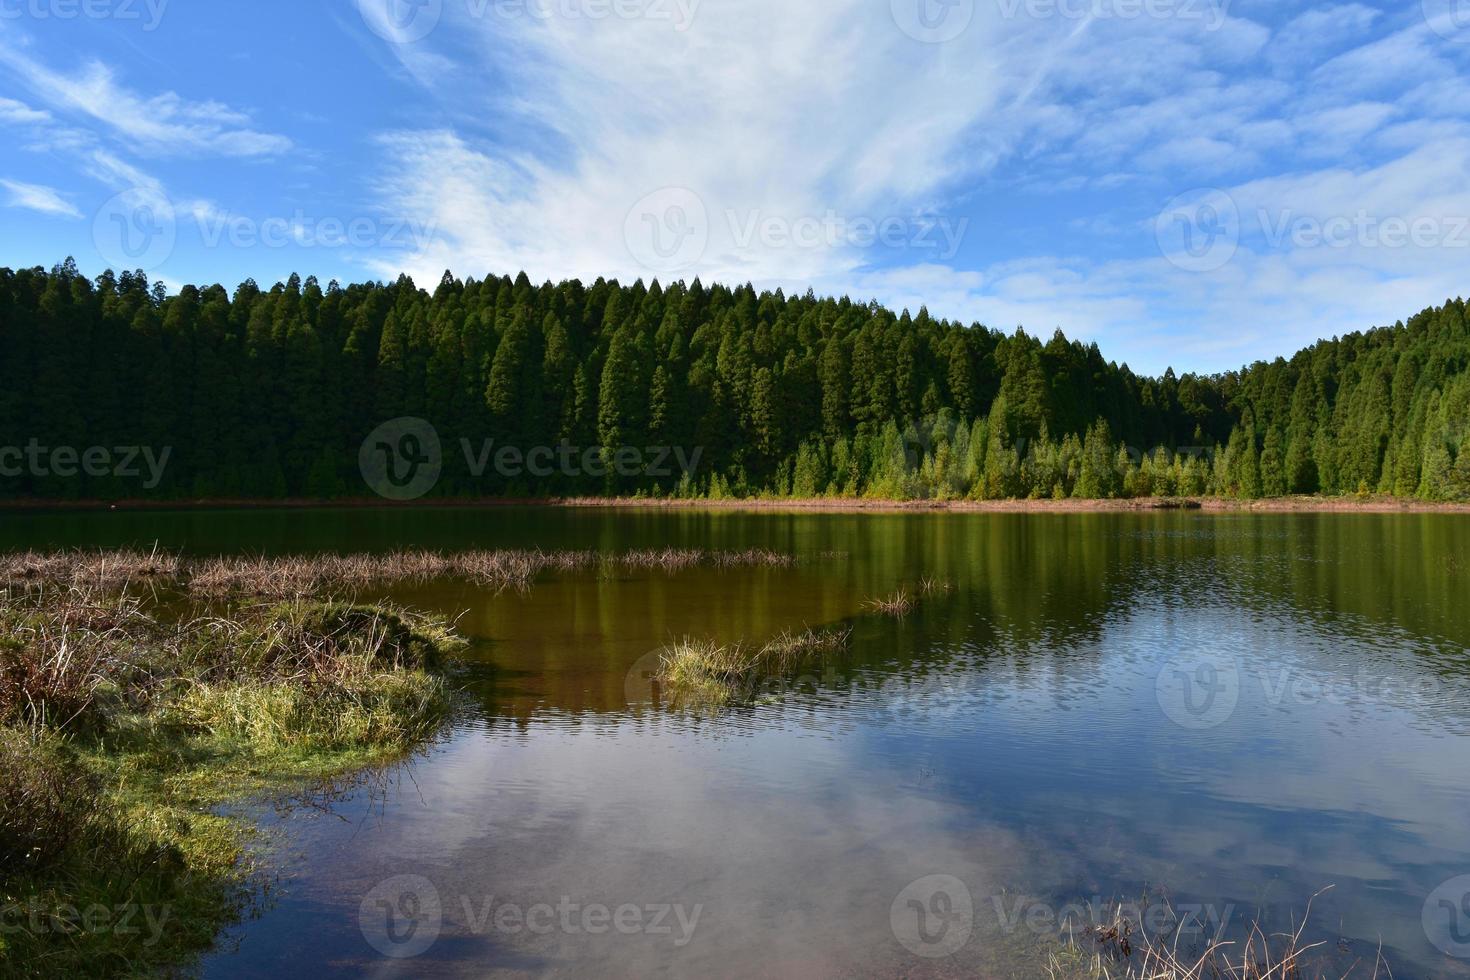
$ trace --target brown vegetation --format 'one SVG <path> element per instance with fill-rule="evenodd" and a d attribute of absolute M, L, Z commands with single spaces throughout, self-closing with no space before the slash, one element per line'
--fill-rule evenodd
<path fill-rule="evenodd" d="M 722 551 L 666 548 L 607 555 L 593 551 L 485 550 L 444 553 L 421 550 L 373 554 L 276 557 L 242 556 L 193 559 L 152 551 L 21 553 L 0 554 L 0 586 L 46 586 L 112 589 L 139 583 L 181 588 L 198 597 L 217 598 L 236 596 L 295 598 L 453 578 L 493 589 L 526 588 L 543 572 L 566 572 L 592 568 L 678 572 L 694 567 L 792 567 L 795 558 L 765 549 Z"/>
<path fill-rule="evenodd" d="M 908 590 L 902 588 L 889 595 L 868 600 L 863 605 L 877 614 L 897 618 L 901 618 L 909 614 L 915 608 L 915 600 Z"/>
<path fill-rule="evenodd" d="M 1350 977 L 1393 977 L 1380 951 L 1372 960 L 1371 973 L 1365 962 L 1358 960 L 1345 969 L 1322 962 L 1323 944 L 1304 944 L 1303 938 L 1313 902 L 1309 901 L 1302 923 L 1291 933 L 1268 935 L 1258 923 L 1251 926 L 1243 943 L 1217 939 L 1199 956 L 1180 953 L 1178 937 L 1153 936 L 1119 913 L 1112 922 L 1087 926 L 1080 940 L 1074 938 L 1061 954 L 1052 954 L 1047 967 L 1050 980 L 1345 980 Z"/>

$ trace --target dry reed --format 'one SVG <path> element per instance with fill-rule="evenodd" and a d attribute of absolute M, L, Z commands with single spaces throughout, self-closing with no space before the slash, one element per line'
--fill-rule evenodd
<path fill-rule="evenodd" d="M 114 589 L 140 583 L 175 587 L 205 598 L 244 596 L 275 598 L 301 598 L 336 591 L 350 591 L 451 579 L 498 590 L 527 588 L 545 572 L 567 573 L 593 568 L 676 573 L 693 568 L 792 567 L 795 558 L 765 549 L 730 551 L 666 548 L 606 554 L 588 550 L 479 550 L 445 553 L 423 550 L 404 550 L 384 554 L 322 555 L 281 557 L 243 556 L 191 559 L 155 551 L 20 553 L 0 554 L 0 586 L 32 588 L 46 586 Z"/>
<path fill-rule="evenodd" d="M 1111 924 L 1089 926 L 1082 934 L 1090 950 L 1081 966 L 1066 963 L 1055 954 L 1049 956 L 1048 975 L 1052 980 L 1336 980 L 1367 975 L 1367 964 L 1360 959 L 1343 971 L 1341 967 L 1315 963 L 1324 947 L 1324 943 L 1303 944 L 1303 937 L 1315 899 L 1319 894 L 1309 901 L 1301 924 L 1289 933 L 1267 934 L 1258 923 L 1253 923 L 1243 943 L 1216 940 L 1200 955 L 1181 954 L 1177 932 L 1171 942 L 1166 937 L 1152 936 L 1119 914 Z M 1380 949 L 1372 961 L 1371 978 L 1393 977 Z M 1067 949 L 1073 954 L 1083 952 L 1074 939 Z"/>

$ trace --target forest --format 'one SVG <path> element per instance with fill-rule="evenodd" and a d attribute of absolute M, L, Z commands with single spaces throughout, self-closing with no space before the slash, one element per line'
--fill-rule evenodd
<path fill-rule="evenodd" d="M 855 301 L 700 283 L 532 283 L 527 276 L 459 280 L 447 274 L 428 292 L 407 279 L 344 286 L 294 276 L 265 290 L 249 279 L 231 293 L 220 285 L 169 290 L 138 272 L 83 277 L 70 260 L 51 269 L 0 269 L 0 490 L 10 500 L 370 498 L 358 461 L 365 439 L 387 421 L 408 417 L 427 420 L 444 445 L 442 474 L 428 493 L 438 498 L 627 496 L 963 499 L 1387 494 L 1431 500 L 1470 500 L 1470 328 L 1463 299 L 1454 299 L 1393 325 L 1343 334 L 1289 356 L 1216 375 L 1141 376 L 1059 331 L 1047 340 Z M 465 465 L 480 447 L 573 447 L 610 459 L 624 447 L 671 450 L 697 465 L 641 473 L 615 467 L 556 467 L 548 476 Z M 160 463 L 152 480 L 123 478 L 118 467 L 77 465 L 124 458 L 123 449 Z M 55 466 L 55 447 L 68 447 L 65 467 Z"/>

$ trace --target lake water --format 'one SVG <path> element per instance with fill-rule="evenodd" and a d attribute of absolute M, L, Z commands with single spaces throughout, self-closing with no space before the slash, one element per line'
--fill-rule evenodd
<path fill-rule="evenodd" d="M 328 808 L 264 812 L 285 871 L 270 905 L 205 964 L 205 976 L 1040 976 L 1058 933 L 1054 918 L 1118 899 L 1178 933 L 1182 952 L 1222 930 L 1235 940 L 1258 918 L 1268 931 L 1292 929 L 1317 893 L 1306 938 L 1342 967 L 1383 950 L 1397 977 L 1470 977 L 1470 745 L 1470 520 L 1454 515 L 984 514 L 794 515 L 717 512 L 408 509 L 392 510 L 7 515 L 7 547 L 152 544 L 202 553 L 493 547 L 766 547 L 800 556 L 798 567 L 550 576 L 527 594 L 489 594 L 455 584 L 393 591 L 393 600 L 455 614 L 476 644 L 459 676 L 472 702 L 444 740 L 398 770 L 337 794 Z M 852 626 L 851 651 L 721 715 L 676 710 L 647 678 L 648 655 L 676 637 L 760 642 L 787 628 Z M 869 615 L 863 603 L 931 575 L 953 584 L 901 620 Z"/>

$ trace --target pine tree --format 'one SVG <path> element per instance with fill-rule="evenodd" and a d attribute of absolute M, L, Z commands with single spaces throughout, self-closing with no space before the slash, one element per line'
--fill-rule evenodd
<path fill-rule="evenodd" d="M 613 488 L 619 492 L 828 493 L 940 496 L 1349 493 L 1362 489 L 1446 499 L 1470 496 L 1470 452 L 1463 448 L 1470 403 L 1470 331 L 1459 299 L 1389 328 L 1345 335 L 1296 354 L 1215 376 L 1144 378 L 1107 361 L 1097 347 L 1054 335 L 1049 341 L 884 310 L 875 304 L 714 286 L 567 282 L 537 287 L 524 275 L 461 282 L 445 275 L 430 294 L 408 279 L 343 287 L 294 276 L 265 290 L 249 280 L 234 291 L 186 286 L 171 295 L 138 273 L 106 274 L 89 283 L 70 263 L 50 269 L 0 270 L 0 356 L 9 384 L 0 388 L 0 446 L 42 443 L 171 446 L 175 452 L 158 494 L 239 497 L 350 493 L 357 445 L 382 422 L 404 415 L 429 418 L 445 439 L 494 437 L 501 444 L 591 447 L 605 439 L 703 449 L 700 478 L 681 483 L 638 475 Z M 135 492 L 118 480 L 40 478 L 0 474 L 0 495 L 80 499 Z M 605 482 L 557 479 L 524 492 L 605 492 Z M 447 473 L 441 493 L 502 493 L 508 485 L 458 482 Z M 1228 443 L 1213 466 L 1188 450 Z"/>
<path fill-rule="evenodd" d="M 1261 493 L 1267 497 L 1276 497 L 1285 496 L 1288 492 L 1288 486 L 1283 449 L 1284 438 L 1279 428 L 1274 426 L 1268 431 L 1260 458 L 1259 468 Z"/>
<path fill-rule="evenodd" d="M 1073 495 L 1085 499 L 1107 499 L 1119 496 L 1123 489 L 1122 474 L 1117 466 L 1111 428 L 1105 419 L 1099 419 L 1089 429 L 1083 444 L 1080 470 Z"/>
<path fill-rule="evenodd" d="M 494 422 L 508 440 L 516 440 L 524 432 L 528 420 L 521 414 L 529 401 L 528 381 L 532 342 L 528 309 L 518 309 L 497 346 L 485 394 L 486 405 Z"/>
<path fill-rule="evenodd" d="M 840 340 L 828 340 L 821 362 L 822 409 L 824 430 L 829 441 L 834 441 L 848 431 L 851 421 L 849 409 L 849 370 L 846 355 Z"/>
<path fill-rule="evenodd" d="M 641 376 L 639 360 L 634 333 L 624 328 L 614 336 L 603 368 L 599 393 L 598 438 L 606 465 L 611 467 L 620 449 L 645 446 L 646 410 L 646 391 Z M 625 489 L 632 484 L 625 478 L 610 479 L 609 485 Z"/>

